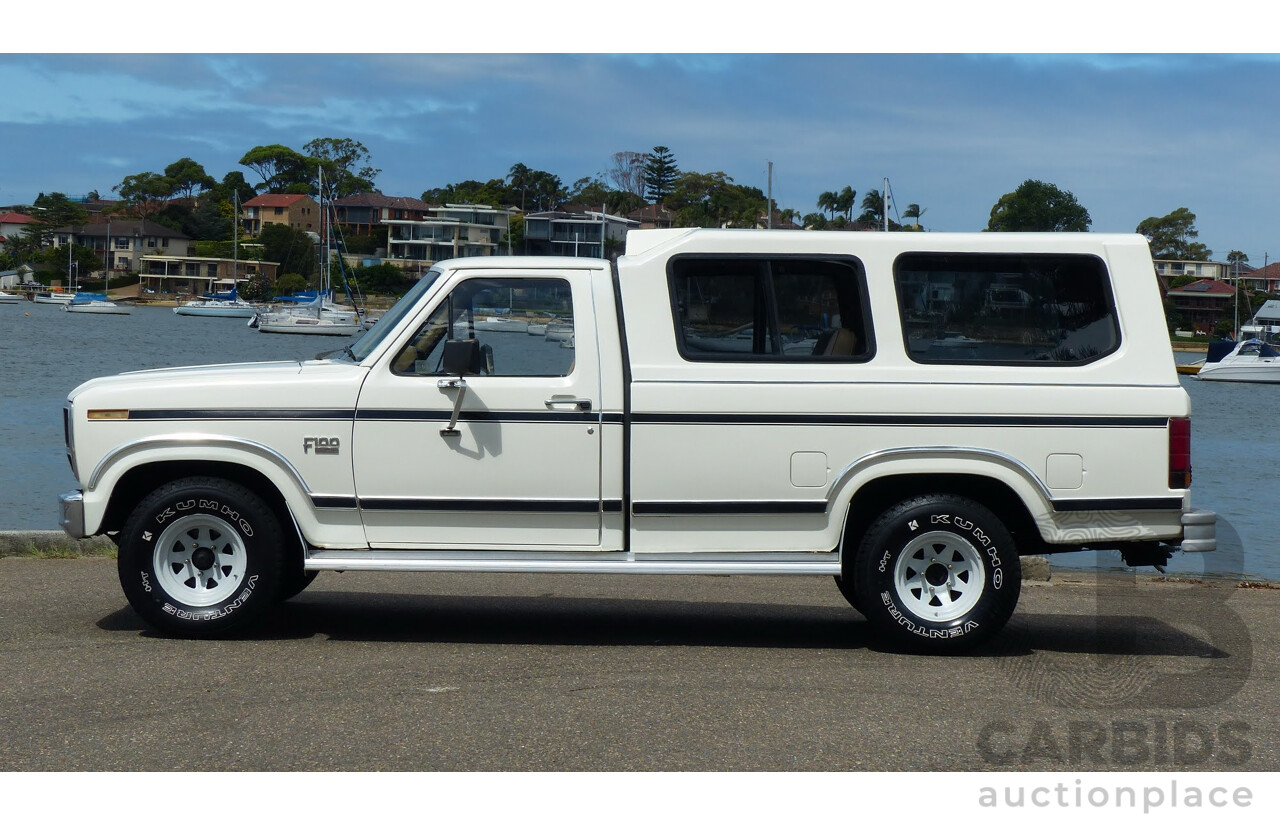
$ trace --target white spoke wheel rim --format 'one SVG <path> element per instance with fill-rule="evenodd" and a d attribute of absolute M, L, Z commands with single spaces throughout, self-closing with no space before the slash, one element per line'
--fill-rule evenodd
<path fill-rule="evenodd" d="M 165 528 L 154 547 L 153 566 L 159 586 L 170 597 L 188 606 L 205 607 L 222 602 L 233 594 L 244 580 L 247 566 L 247 553 L 242 537 L 230 524 L 221 518 L 204 514 L 183 516 Z"/>
<path fill-rule="evenodd" d="M 914 537 L 899 554 L 893 570 L 893 581 L 896 595 L 903 606 L 920 619 L 931 622 L 947 622 L 965 615 L 979 602 L 985 587 L 986 577 L 981 555 L 977 548 L 961 536 L 951 532 L 937 531 Z"/>

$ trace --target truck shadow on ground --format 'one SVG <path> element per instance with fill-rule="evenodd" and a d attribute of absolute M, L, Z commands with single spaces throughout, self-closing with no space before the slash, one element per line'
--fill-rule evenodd
<path fill-rule="evenodd" d="M 847 607 L 836 606 L 556 596 L 448 596 L 329 592 L 304 594 L 275 608 L 251 629 L 222 638 L 257 641 L 327 638 L 331 641 L 574 646 L 706 646 L 817 649 L 863 649 L 910 653 L 888 642 L 858 613 Z M 962 655 L 983 658 L 1026 657 L 1041 653 L 1187 657 L 1201 659 L 1230 659 L 1232 652 L 1149 616 L 1018 614 L 998 637 Z M 127 607 L 103 618 L 97 625 L 104 630 L 162 637 Z"/>

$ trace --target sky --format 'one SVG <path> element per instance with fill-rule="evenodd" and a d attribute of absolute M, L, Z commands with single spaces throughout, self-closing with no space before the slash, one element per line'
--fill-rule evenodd
<path fill-rule="evenodd" d="M 814 213 L 820 192 L 851 186 L 861 196 L 889 181 L 892 209 L 919 203 L 928 231 L 982 231 L 996 200 L 1030 178 L 1070 191 L 1091 215 L 1093 231 L 1132 232 L 1141 220 L 1185 207 L 1196 214 L 1199 238 L 1218 260 L 1238 249 L 1256 266 L 1280 256 L 1280 166 L 1273 155 L 1280 130 L 1280 62 L 1246 25 L 1226 14 L 1169 37 L 1140 12 L 1116 15 L 1116 4 L 1080 3 L 1086 24 L 1027 19 L 1026 4 L 963 4 L 965 15 L 926 3 L 873 12 L 818 0 L 801 19 L 771 20 L 741 4 L 657 4 L 674 23 L 661 30 L 636 12 L 607 9 L 552 26 L 533 4 L 496 2 L 459 10 L 397 0 L 370 12 L 367 36 L 351 36 L 321 22 L 299 26 L 285 11 L 264 20 L 251 4 L 227 21 L 180 26 L 182 53 L 99 51 L 149 44 L 138 23 L 173 7 L 150 0 L 131 0 L 136 15 L 58 32 L 33 11 L 28 52 L 0 54 L 0 205 L 29 203 L 41 192 L 109 195 L 124 177 L 192 157 L 217 179 L 235 169 L 260 182 L 238 159 L 253 146 L 278 143 L 297 149 L 316 137 L 349 137 L 369 148 L 382 193 L 409 197 L 456 181 L 501 178 L 516 162 L 557 174 L 565 184 L 606 173 L 614 153 L 669 146 L 681 171 L 724 172 L 740 184 L 768 189 L 768 163 L 778 206 Z M 1153 47 L 1246 47 L 1257 53 L 1159 53 Z M 1003 15 L 1001 28 L 973 21 L 986 13 Z M 366 42 L 379 53 L 352 52 Z"/>

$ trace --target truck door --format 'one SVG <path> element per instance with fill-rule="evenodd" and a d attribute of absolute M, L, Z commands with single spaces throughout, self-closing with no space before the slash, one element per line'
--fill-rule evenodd
<path fill-rule="evenodd" d="M 373 547 L 427 549 L 589 548 L 600 544 L 601 498 L 600 372 L 588 272 L 579 271 L 529 272 L 462 271 L 389 362 L 376 366 L 364 384 L 358 404 L 353 449 L 355 482 L 368 542 Z M 481 373 L 458 379 L 441 371 L 445 340 L 478 339 L 482 357 Z"/>

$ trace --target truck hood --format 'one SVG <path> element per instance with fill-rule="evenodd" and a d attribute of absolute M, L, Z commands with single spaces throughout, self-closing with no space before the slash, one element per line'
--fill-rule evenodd
<path fill-rule="evenodd" d="M 296 406 L 299 398 L 308 398 L 308 406 L 353 409 L 363 379 L 369 369 L 344 361 L 268 362 L 212 365 L 144 370 L 93 379 L 78 386 L 68 396 L 68 402 L 107 408 L 136 409 L 287 409 Z"/>

